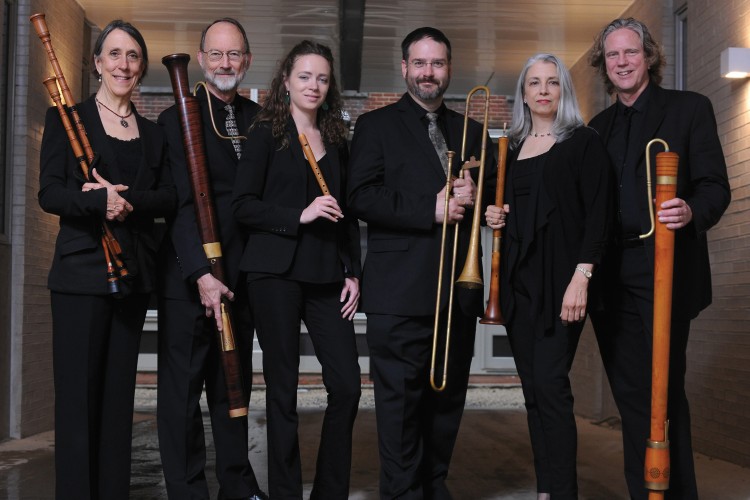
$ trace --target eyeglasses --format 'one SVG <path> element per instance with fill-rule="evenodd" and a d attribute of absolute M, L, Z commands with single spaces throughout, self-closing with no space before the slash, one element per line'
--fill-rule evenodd
<path fill-rule="evenodd" d="M 419 59 L 411 60 L 410 64 L 417 69 L 422 69 L 429 65 L 434 69 L 441 69 L 447 66 L 447 61 L 443 60 L 439 60 L 427 61 Z"/>
<path fill-rule="evenodd" d="M 246 53 L 238 50 L 223 51 L 215 50 L 210 50 L 208 51 L 203 51 L 211 62 L 217 62 L 223 59 L 225 54 L 231 62 L 239 62 Z"/>
<path fill-rule="evenodd" d="M 135 52 L 129 52 L 125 54 L 125 56 L 128 63 L 137 63 L 141 60 L 141 56 Z M 114 61 L 118 61 L 122 58 L 123 54 L 120 50 L 111 50 L 107 55 L 110 60 Z"/>

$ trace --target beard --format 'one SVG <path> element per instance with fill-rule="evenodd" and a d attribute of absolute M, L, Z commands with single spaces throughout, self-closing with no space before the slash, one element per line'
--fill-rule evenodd
<path fill-rule="evenodd" d="M 204 75 L 206 82 L 210 84 L 220 91 L 223 92 L 230 92 L 236 90 L 245 76 L 247 70 L 243 70 L 237 73 L 232 72 L 228 73 L 218 71 L 212 72 L 204 70 Z M 227 77 L 232 74 L 232 77 Z"/>
<path fill-rule="evenodd" d="M 412 77 L 407 73 L 406 79 L 407 87 L 412 94 L 423 101 L 431 101 L 443 96 L 447 89 L 450 81 L 448 76 L 443 82 L 433 77 L 423 77 L 418 79 Z M 419 86 L 422 83 L 430 83 L 434 84 L 434 88 L 428 91 Z"/>

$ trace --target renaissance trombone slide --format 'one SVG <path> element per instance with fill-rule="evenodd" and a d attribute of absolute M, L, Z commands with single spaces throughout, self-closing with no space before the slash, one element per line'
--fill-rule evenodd
<path fill-rule="evenodd" d="M 461 154 L 462 166 L 458 176 L 463 179 L 464 171 L 477 166 L 479 167 L 476 195 L 469 246 L 463 269 L 456 281 L 455 285 L 463 288 L 474 289 L 483 287 L 480 259 L 480 228 L 481 202 L 483 194 L 486 150 L 486 143 L 488 132 L 490 92 L 487 86 L 478 86 L 471 89 L 466 98 Z M 430 372 L 430 386 L 437 392 L 443 391 L 447 385 L 448 369 L 454 290 L 454 283 L 458 247 L 459 223 L 454 224 L 452 261 L 450 275 L 451 286 L 449 292 L 443 358 L 442 380 L 439 386 L 436 382 L 436 369 L 438 348 L 440 333 L 440 311 L 443 283 L 443 270 L 445 259 L 448 224 L 447 220 L 452 187 L 452 160 L 455 153 L 448 151 L 448 173 L 445 187 L 444 214 L 441 238 L 440 258 L 438 278 Z M 480 159 L 478 163 L 473 156 L 466 161 L 466 147 L 469 119 L 469 106 L 474 93 L 484 91 L 484 115 Z"/>
<path fill-rule="evenodd" d="M 651 227 L 649 232 L 640 236 L 641 240 L 654 234 L 654 304 L 652 360 L 652 385 L 650 434 L 647 442 L 644 471 L 645 486 L 649 491 L 649 500 L 664 499 L 664 493 L 669 487 L 670 466 L 667 405 L 671 317 L 675 234 L 662 223 L 655 225 L 653 205 L 660 206 L 663 202 L 675 198 L 676 194 L 679 156 L 675 153 L 670 151 L 667 143 L 661 139 L 653 139 L 646 146 L 648 199 Z M 656 155 L 656 176 L 655 203 L 652 204 L 651 183 L 650 148 L 653 143 L 661 143 L 666 150 Z"/>

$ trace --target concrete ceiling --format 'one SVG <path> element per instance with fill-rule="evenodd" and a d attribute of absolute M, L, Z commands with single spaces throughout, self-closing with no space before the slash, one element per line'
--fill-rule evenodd
<path fill-rule="evenodd" d="M 527 58 L 537 52 L 553 52 L 570 66 L 585 54 L 599 29 L 619 15 L 631 4 L 633 0 L 461 0 L 221 0 L 210 2 L 192 0 L 79 0 L 89 21 L 103 28 L 111 19 L 121 18 L 131 22 L 143 33 L 149 48 L 151 68 L 143 85 L 150 87 L 169 87 L 167 72 L 160 63 L 162 55 L 187 51 L 194 60 L 202 28 L 215 18 L 229 16 L 237 18 L 245 27 L 251 43 L 253 62 L 243 87 L 266 88 L 279 59 L 299 40 L 309 38 L 330 45 L 339 66 L 336 71 L 346 90 L 363 91 L 402 91 L 404 86 L 400 71 L 400 42 L 413 28 L 429 25 L 442 29 L 453 43 L 453 77 L 449 93 L 460 94 L 477 85 L 488 85 L 493 93 L 512 95 L 517 75 Z M 196 62 L 191 60 L 190 73 L 191 84 L 202 78 Z"/>

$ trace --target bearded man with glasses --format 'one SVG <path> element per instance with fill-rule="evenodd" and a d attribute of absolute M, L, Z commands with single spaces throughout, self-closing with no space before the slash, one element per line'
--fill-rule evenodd
<path fill-rule="evenodd" d="M 397 103 L 361 115 L 356 122 L 349 165 L 348 204 L 353 215 L 368 223 L 368 250 L 362 277 L 362 309 L 367 315 L 367 340 L 370 351 L 370 373 L 373 378 L 380 460 L 380 498 L 439 500 L 452 498 L 445 482 L 463 411 L 473 351 L 477 317 L 484 313 L 483 290 L 455 289 L 456 303 L 452 315 L 448 377 L 445 390 L 437 392 L 430 389 L 429 376 L 437 293 L 443 219 L 451 226 L 448 252 L 452 252 L 453 226 L 461 221 L 470 221 L 459 226 L 457 262 L 464 263 L 469 245 L 473 210 L 487 206 L 476 198 L 477 169 L 453 182 L 446 216 L 444 204 L 447 175 L 457 178 L 461 163 L 457 157 L 448 172 L 447 150 L 461 151 L 464 116 L 447 108 L 443 100 L 451 78 L 451 45 L 442 31 L 426 26 L 413 31 L 403 39 L 401 67 L 407 91 Z M 482 125 L 470 119 L 466 136 L 466 157 L 481 157 Z M 486 141 L 485 193 L 494 193 L 496 171 L 491 140 Z M 449 285 L 441 288 L 440 325 L 445 332 Z M 445 272 L 446 282 L 454 280 Z"/>
<path fill-rule="evenodd" d="M 243 280 L 240 276 L 239 263 L 246 240 L 235 222 L 230 205 L 237 166 L 242 153 L 244 137 L 240 137 L 248 128 L 259 108 L 257 104 L 239 95 L 237 90 L 246 73 L 252 59 L 246 34 L 239 21 L 224 17 L 204 28 L 197 57 L 207 85 L 198 92 L 209 172 L 220 233 L 228 287 L 212 276 L 200 238 L 186 163 L 177 109 L 173 106 L 161 114 L 158 121 L 165 129 L 168 142 L 169 163 L 178 193 L 178 209 L 175 217 L 168 221 L 169 227 L 161 252 L 159 307 L 158 399 L 157 418 L 160 449 L 167 491 L 170 499 L 210 499 L 204 468 L 206 459 L 203 418 L 199 402 L 204 385 L 210 414 L 216 457 L 216 474 L 220 487 L 218 499 L 267 499 L 260 489 L 248 458 L 248 418 L 230 418 L 225 384 L 215 332 L 221 326 L 220 303 L 222 296 L 231 299 L 244 293 Z M 242 378 L 248 394 L 252 381 L 252 347 L 254 326 L 246 300 L 239 296 L 233 306 L 235 339 L 243 370 Z"/>

